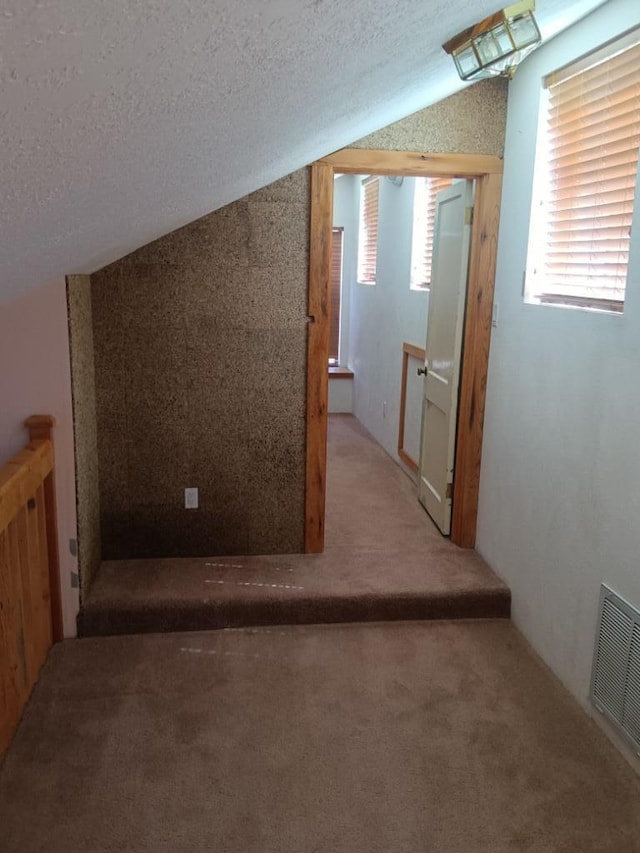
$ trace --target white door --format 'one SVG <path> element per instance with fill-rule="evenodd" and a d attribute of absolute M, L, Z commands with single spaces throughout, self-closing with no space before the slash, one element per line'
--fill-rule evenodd
<path fill-rule="evenodd" d="M 425 352 L 424 380 L 420 450 L 418 499 L 444 535 L 450 533 L 459 380 L 471 233 L 473 186 L 472 181 L 459 181 L 437 195 L 432 272 Z"/>

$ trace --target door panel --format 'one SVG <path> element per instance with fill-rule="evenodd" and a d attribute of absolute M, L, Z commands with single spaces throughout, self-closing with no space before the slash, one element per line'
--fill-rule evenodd
<path fill-rule="evenodd" d="M 471 212 L 473 200 L 473 181 L 459 181 L 437 195 L 431 289 L 428 314 L 423 398 L 418 498 L 443 534 L 448 535 L 450 531 L 459 379 L 471 233 Z"/>

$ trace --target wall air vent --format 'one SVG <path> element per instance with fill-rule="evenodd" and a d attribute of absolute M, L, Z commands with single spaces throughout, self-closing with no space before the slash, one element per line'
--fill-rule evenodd
<path fill-rule="evenodd" d="M 636 752 L 640 755 L 640 613 L 603 584 L 601 588 L 599 620 L 597 629 L 590 697 L 592 702 L 613 723 L 615 728 L 631 743 Z"/>

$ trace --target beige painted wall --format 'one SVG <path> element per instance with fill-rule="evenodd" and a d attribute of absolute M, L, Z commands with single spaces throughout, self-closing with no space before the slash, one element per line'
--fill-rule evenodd
<path fill-rule="evenodd" d="M 72 575 L 77 572 L 77 564 L 69 549 L 69 540 L 76 537 L 76 520 L 71 392 L 65 285 L 64 280 L 55 280 L 16 300 L 0 306 L 0 465 L 4 464 L 27 443 L 28 437 L 22 423 L 31 414 L 52 414 L 56 420 L 54 434 L 56 461 L 56 495 L 57 501 L 62 604 L 65 636 L 76 636 L 75 618 L 78 607 L 78 590 L 72 586 Z"/>
<path fill-rule="evenodd" d="M 72 275 L 67 277 L 67 294 L 73 401 L 74 443 L 76 466 L 76 479 L 78 558 L 81 600 L 85 597 L 100 564 L 101 552 L 100 525 L 100 504 L 98 468 L 94 356 L 91 299 L 91 281 L 89 275 Z"/>
<path fill-rule="evenodd" d="M 103 558 L 169 555 L 291 552 L 303 549 L 309 187 L 307 170 L 300 171 L 145 247 L 91 277 Z M 485 81 L 359 142 L 355 146 L 411 150 L 503 154 L 507 86 L 504 81 Z M 200 488 L 200 510 L 184 510 L 184 487 Z"/>

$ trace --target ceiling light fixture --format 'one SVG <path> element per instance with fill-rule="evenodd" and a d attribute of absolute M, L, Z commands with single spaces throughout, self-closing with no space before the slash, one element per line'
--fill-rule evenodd
<path fill-rule="evenodd" d="M 534 17 L 535 0 L 522 0 L 486 18 L 455 36 L 442 46 L 445 52 L 452 55 L 461 80 L 477 80 L 495 76 L 503 76 L 512 77 L 518 64 L 541 42 L 541 35 Z"/>

